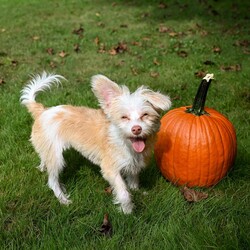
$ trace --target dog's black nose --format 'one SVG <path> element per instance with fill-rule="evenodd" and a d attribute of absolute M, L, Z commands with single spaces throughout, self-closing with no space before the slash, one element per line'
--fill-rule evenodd
<path fill-rule="evenodd" d="M 141 126 L 137 125 L 136 125 L 132 127 L 131 130 L 134 135 L 139 135 L 142 131 L 142 130 Z"/>

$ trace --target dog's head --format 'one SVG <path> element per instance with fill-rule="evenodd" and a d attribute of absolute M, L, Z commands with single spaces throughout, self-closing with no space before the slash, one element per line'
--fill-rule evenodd
<path fill-rule="evenodd" d="M 92 77 L 92 89 L 100 104 L 100 105 L 110 122 L 115 125 L 116 130 L 118 130 L 120 136 L 127 140 L 133 148 L 135 152 L 140 153 L 144 151 L 147 138 L 155 134 L 159 130 L 160 124 L 160 112 L 169 109 L 171 105 L 170 98 L 158 92 L 155 92 L 143 86 L 137 89 L 134 93 L 130 93 L 129 89 L 125 86 L 119 86 L 114 82 L 102 75 L 97 75 Z"/>

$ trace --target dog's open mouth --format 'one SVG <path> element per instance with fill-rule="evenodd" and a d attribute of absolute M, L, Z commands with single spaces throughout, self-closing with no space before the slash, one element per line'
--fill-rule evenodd
<path fill-rule="evenodd" d="M 145 138 L 137 137 L 131 137 L 130 140 L 131 140 L 133 149 L 138 153 L 144 152 L 143 151 L 145 148 L 145 143 L 146 139 Z"/>

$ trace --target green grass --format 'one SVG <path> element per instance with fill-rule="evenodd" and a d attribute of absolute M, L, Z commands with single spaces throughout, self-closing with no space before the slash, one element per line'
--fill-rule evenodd
<path fill-rule="evenodd" d="M 249 13 L 249 1 L 193 1 L 167 1 L 165 8 L 160 8 L 159 3 L 164 1 L 97 1 L 70 1 L 0 0 L 0 79 L 5 82 L 0 85 L 0 241 L 1 249 L 195 249 L 248 249 L 250 244 L 250 203 L 249 199 L 250 187 L 250 154 L 249 131 L 250 108 Z M 215 108 L 229 118 L 236 128 L 238 141 L 238 155 L 233 169 L 218 185 L 205 191 L 209 194 L 208 199 L 194 204 L 187 203 L 183 198 L 178 188 L 166 181 L 159 172 L 153 159 L 148 169 L 141 174 L 141 190 L 132 194 L 136 208 L 131 215 L 122 215 L 112 203 L 112 197 L 103 192 L 108 185 L 96 168 L 72 149 L 64 154 L 68 165 L 61 177 L 74 203 L 68 207 L 60 205 L 46 184 L 48 178 L 34 167 L 39 164 L 39 159 L 28 140 L 32 124 L 32 119 L 25 108 L 19 104 L 20 91 L 29 79 L 29 75 L 45 70 L 61 74 L 69 80 L 61 87 L 40 95 L 39 100 L 47 106 L 62 104 L 85 105 L 97 108 L 97 103 L 90 89 L 90 77 L 95 74 L 102 73 L 119 83 L 126 84 L 132 89 L 143 84 L 170 95 L 173 99 L 173 108 L 191 104 L 200 80 L 193 74 L 200 71 L 214 73 L 216 79 L 210 88 L 207 100 L 207 106 Z M 98 234 L 105 212 L 109 213 L 114 235 L 109 239 Z M 119 43 L 127 43 L 127 51 L 116 55 L 110 55 L 109 51 Z M 222 71 L 221 66 L 232 66 L 241 64 L 241 71 Z M 174 33 L 161 33 L 159 27 L 170 27 Z M 82 26 L 84 30 L 82 37 L 71 32 Z M 46 51 L 49 47 L 54 49 L 55 55 L 49 55 Z M 101 46 L 105 46 L 106 53 L 97 53 Z M 244 40 L 249 42 L 236 47 L 234 44 Z M 63 58 L 58 54 L 63 50 L 69 55 Z M 80 49 L 78 53 L 74 51 L 74 44 L 79 44 Z M 222 51 L 216 54 L 213 50 L 214 45 Z M 177 54 L 185 50 L 187 57 L 182 57 Z M 204 65 L 207 60 L 213 61 L 215 65 Z M 94 43 L 98 36 L 99 44 Z"/>

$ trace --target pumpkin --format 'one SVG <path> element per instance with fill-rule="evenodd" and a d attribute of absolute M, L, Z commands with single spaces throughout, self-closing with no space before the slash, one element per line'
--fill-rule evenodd
<path fill-rule="evenodd" d="M 157 136 L 155 147 L 155 158 L 162 174 L 168 180 L 177 185 L 185 185 L 189 187 L 208 187 L 217 184 L 227 173 L 232 166 L 236 156 L 237 147 L 235 130 L 231 122 L 223 115 L 214 109 L 206 107 L 204 107 L 209 86 L 213 78 L 213 74 L 207 74 L 202 80 L 192 106 L 179 107 L 170 111 L 161 118 L 161 126 Z"/>

